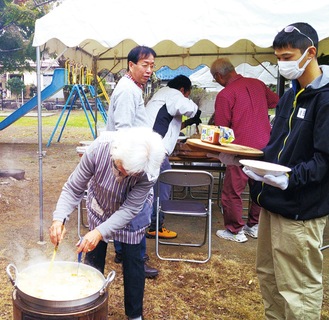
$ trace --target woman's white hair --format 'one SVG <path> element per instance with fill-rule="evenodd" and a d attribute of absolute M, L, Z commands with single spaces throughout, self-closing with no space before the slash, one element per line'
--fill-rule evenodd
<path fill-rule="evenodd" d="M 157 176 L 159 173 L 160 167 L 165 157 L 165 149 L 162 141 L 162 137 L 150 128 L 146 127 L 134 127 L 130 128 L 125 128 L 117 131 L 113 140 L 111 148 L 111 155 L 113 160 L 121 161 L 122 166 L 128 174 L 134 174 L 144 172 L 152 176 Z"/>

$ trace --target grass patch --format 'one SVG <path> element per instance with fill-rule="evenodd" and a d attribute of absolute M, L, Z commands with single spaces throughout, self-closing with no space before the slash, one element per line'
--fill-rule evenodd
<path fill-rule="evenodd" d="M 68 127 L 87 128 L 89 127 L 85 113 L 81 110 L 73 110 L 70 114 L 67 121 L 66 126 Z M 38 116 L 33 117 L 29 117 L 23 116 L 12 125 L 18 125 L 24 127 L 34 126 L 38 124 Z M 53 116 L 42 117 L 42 125 L 46 127 L 54 127 L 59 119 L 60 112 L 55 112 Z M 64 123 L 67 113 L 65 113 L 61 120 L 60 126 Z M 92 118 L 89 113 L 89 117 L 92 125 L 94 125 L 94 122 Z M 5 117 L 0 117 L 1 122 Z M 10 114 L 8 111 L 8 115 Z"/>
<path fill-rule="evenodd" d="M 253 265 L 247 264 L 226 259 L 219 255 L 214 255 L 207 264 L 160 261 L 152 259 L 153 266 L 157 262 L 156 267 L 160 269 L 160 274 L 156 279 L 146 280 L 146 284 L 144 300 L 144 315 L 146 319 L 185 319 L 198 320 L 209 319 L 220 320 L 263 319 L 263 306 Z M 111 306 L 109 319 L 117 320 L 123 319 L 122 300 L 123 291 L 121 266 L 113 265 L 117 270 L 117 276 L 110 289 Z"/>

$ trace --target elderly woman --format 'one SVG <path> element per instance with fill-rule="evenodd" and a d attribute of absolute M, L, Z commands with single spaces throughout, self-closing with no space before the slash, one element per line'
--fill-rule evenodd
<path fill-rule="evenodd" d="M 90 145 L 80 162 L 65 184 L 53 215 L 53 222 L 50 228 L 50 239 L 55 246 L 63 237 L 62 222 L 74 210 L 81 200 L 86 189 L 88 190 L 86 204 L 88 215 L 89 231 L 78 245 L 78 253 L 86 251 L 85 263 L 94 267 L 104 273 L 107 244 L 111 238 L 123 243 L 122 257 L 123 261 L 125 312 L 129 319 L 142 319 L 144 287 L 145 283 L 144 262 L 141 256 L 141 241 L 144 236 L 146 227 L 150 224 L 153 197 L 152 188 L 158 177 L 161 164 L 165 156 L 165 150 L 163 146 L 161 137 L 150 128 L 135 127 L 112 132 L 105 132 Z"/>

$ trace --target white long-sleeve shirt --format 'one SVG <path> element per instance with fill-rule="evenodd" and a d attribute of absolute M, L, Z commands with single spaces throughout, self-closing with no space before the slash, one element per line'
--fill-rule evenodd
<path fill-rule="evenodd" d="M 165 121 L 166 131 L 163 136 L 163 143 L 169 156 L 172 153 L 175 147 L 181 129 L 182 119 L 182 114 L 188 117 L 192 117 L 196 114 L 198 107 L 193 101 L 185 97 L 179 90 L 168 87 L 163 87 L 157 91 L 147 105 L 145 110 L 153 129 L 165 118 L 168 119 Z"/>

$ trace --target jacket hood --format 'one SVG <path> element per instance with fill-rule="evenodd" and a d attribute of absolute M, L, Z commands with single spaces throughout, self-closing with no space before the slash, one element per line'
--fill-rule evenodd
<path fill-rule="evenodd" d="M 322 71 L 322 75 L 313 81 L 309 86 L 314 89 L 317 89 L 322 87 L 329 83 L 329 66 L 327 65 L 323 65 L 319 66 Z"/>

